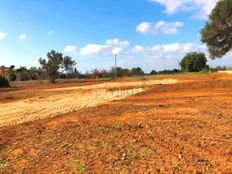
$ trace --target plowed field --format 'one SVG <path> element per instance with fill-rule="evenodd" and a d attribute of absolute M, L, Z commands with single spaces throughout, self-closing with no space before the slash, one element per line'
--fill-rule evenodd
<path fill-rule="evenodd" d="M 76 83 L 20 87 L 0 90 L 0 173 L 24 173 L 28 174 L 35 173 L 41 174 L 80 173 L 105 173 L 109 174 L 120 173 L 156 174 L 171 173 L 199 173 L 221 173 L 228 174 L 232 173 L 232 76 L 224 74 L 213 74 L 209 75 L 187 75 L 150 77 L 144 80 L 129 82 L 131 79 L 123 79 L 118 82 L 103 83 L 82 84 Z"/>

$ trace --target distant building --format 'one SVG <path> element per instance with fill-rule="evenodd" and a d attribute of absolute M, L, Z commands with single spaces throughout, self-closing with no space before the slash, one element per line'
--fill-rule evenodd
<path fill-rule="evenodd" d="M 0 69 L 0 76 L 5 77 L 6 75 L 6 67 L 5 66 L 1 66 Z"/>

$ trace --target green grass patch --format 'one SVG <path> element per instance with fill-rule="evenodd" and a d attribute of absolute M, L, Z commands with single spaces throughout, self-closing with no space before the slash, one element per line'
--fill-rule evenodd
<path fill-rule="evenodd" d="M 6 148 L 1 150 L 0 153 L 0 157 L 6 157 L 15 150 L 13 147 L 8 147 Z"/>
<path fill-rule="evenodd" d="M 94 130 L 94 131 L 106 133 L 110 131 L 110 128 L 103 126 L 97 126 Z"/>
<path fill-rule="evenodd" d="M 112 126 L 116 129 L 122 129 L 125 125 L 125 123 L 121 122 L 117 122 Z"/>
<path fill-rule="evenodd" d="M 139 159 L 141 156 L 141 154 L 139 150 L 138 150 L 132 149 L 134 150 L 129 150 L 127 153 L 129 158 L 134 159 Z"/>
<path fill-rule="evenodd" d="M 155 153 L 155 151 L 149 148 L 147 148 L 142 150 L 141 151 L 141 156 L 146 159 L 149 158 L 151 158 Z"/>
<path fill-rule="evenodd" d="M 72 166 L 75 170 L 76 171 L 81 173 L 85 173 L 83 174 L 87 173 L 87 167 L 82 163 L 78 161 L 70 161 L 70 162 Z"/>
<path fill-rule="evenodd" d="M 9 163 L 5 160 L 0 160 L 0 169 L 3 169 L 9 166 Z"/>

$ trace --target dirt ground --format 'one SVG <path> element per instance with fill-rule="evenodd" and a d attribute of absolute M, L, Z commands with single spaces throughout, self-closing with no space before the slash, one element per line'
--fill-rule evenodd
<path fill-rule="evenodd" d="M 83 96 L 89 97 L 89 89 L 74 89 L 78 86 L 96 85 L 100 82 L 67 83 L 50 85 L 46 84 L 38 86 L 22 87 L 0 90 L 0 106 L 2 127 L 0 127 L 0 173 L 36 173 L 40 174 L 83 173 L 105 173 L 109 174 L 118 173 L 157 174 L 170 173 L 199 174 L 203 173 L 232 174 L 232 76 L 224 74 L 211 74 L 209 75 L 186 75 L 149 77 L 148 81 L 175 79 L 175 83 L 168 84 L 156 83 L 141 88 L 141 85 L 126 85 L 119 88 L 115 86 L 111 89 L 98 89 L 97 95 L 107 98 L 101 103 L 75 109 L 76 104 L 70 113 L 68 108 L 66 112 L 59 111 L 60 107 L 49 109 L 43 112 L 39 112 L 38 118 L 45 118 L 50 110 L 57 110 L 55 117 L 34 121 L 8 126 L 4 126 L 5 113 L 3 114 L 6 104 L 10 109 L 14 104 L 26 101 L 39 104 L 39 100 L 55 99 L 47 105 L 48 109 L 51 103 L 62 100 L 56 96 L 73 96 L 73 100 L 77 100 L 76 105 Z M 112 95 L 112 91 L 125 91 L 132 90 L 136 87 L 143 90 L 127 95 Z M 28 112 L 28 108 L 23 108 L 21 104 L 17 107 Z M 129 79 L 121 79 L 121 83 L 128 83 Z M 17 117 L 14 107 L 8 113 L 12 112 Z M 106 93 L 110 93 L 111 99 L 108 99 Z"/>
<path fill-rule="evenodd" d="M 59 88 L 42 89 L 43 92 L 53 92 L 53 95 L 40 96 L 36 96 L 36 91 L 34 90 L 35 96 L 27 98 L 23 100 L 13 101 L 5 103 L 3 99 L 0 105 L 0 126 L 12 125 L 35 120 L 51 117 L 79 110 L 84 108 L 96 106 L 106 103 L 110 101 L 123 99 L 131 95 L 143 92 L 147 88 L 155 84 L 171 84 L 178 83 L 178 81 L 174 79 L 164 79 L 162 80 L 146 80 L 130 82 L 108 82 L 97 84 L 88 85 L 84 85 L 80 86 L 77 84 L 73 87 L 63 87 Z M 63 93 L 60 94 L 61 90 Z"/>

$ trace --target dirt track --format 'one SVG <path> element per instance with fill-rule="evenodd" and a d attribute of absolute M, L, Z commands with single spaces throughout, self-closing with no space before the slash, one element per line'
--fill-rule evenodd
<path fill-rule="evenodd" d="M 40 96 L 32 97 L 22 100 L 5 103 L 0 103 L 0 126 L 12 125 L 35 120 L 51 117 L 79 110 L 84 108 L 96 106 L 102 104 L 109 102 L 113 100 L 118 100 L 123 99 L 127 97 L 144 91 L 146 87 L 156 84 L 173 84 L 179 82 L 174 79 L 166 79 L 162 80 L 152 80 L 129 82 L 108 82 L 100 84 L 82 86 L 68 87 L 48 89 L 43 90 L 46 92 L 52 91 L 57 93 L 54 95 L 44 97 Z M 71 91 L 72 92 L 59 94 L 59 92 L 64 91 Z M 126 87 L 130 87 L 133 89 L 122 90 Z M 110 91 L 107 89 L 113 89 Z M 118 90 L 112 90 L 116 88 Z M 139 87 L 141 88 L 134 88 Z"/>
<path fill-rule="evenodd" d="M 144 87 L 142 88 L 148 87 L 153 85 L 164 84 L 174 84 L 179 82 L 178 80 L 174 79 L 168 79 L 154 80 L 150 80 L 144 79 L 144 80 L 129 82 L 107 82 L 100 84 L 84 86 L 70 87 L 60 88 L 52 89 L 48 89 L 44 91 L 61 91 L 74 90 L 83 89 L 88 90 L 105 89 L 123 88 L 126 87 Z"/>
<path fill-rule="evenodd" d="M 113 100 L 118 100 L 123 99 L 128 96 L 136 94 L 140 92 L 145 91 L 141 88 L 130 90 L 111 91 L 101 90 L 97 90 L 85 92 L 81 91 L 64 94 L 59 94 L 55 95 L 46 97 L 35 97 L 27 99 L 20 101 L 6 103 L 0 104 L 0 126 L 12 125 L 30 121 L 46 118 L 52 117 L 63 114 L 68 113 L 79 110 L 83 108 L 91 107 L 106 103 Z"/>
<path fill-rule="evenodd" d="M 176 76 L 175 78 L 181 81 L 189 81 L 186 83 L 181 83 L 169 85 L 155 85 L 146 92 L 131 96 L 119 101 L 119 100 L 89 108 L 85 108 L 81 110 L 58 117 L 46 119 L 18 125 L 0 128 L 0 172 L 3 173 L 76 173 L 137 173 L 141 174 L 146 173 L 190 173 L 194 174 L 207 173 L 221 173 L 228 174 L 232 173 L 232 101 L 232 76 L 224 75 L 193 75 L 191 76 Z M 66 94 L 71 91 L 65 91 Z"/>

